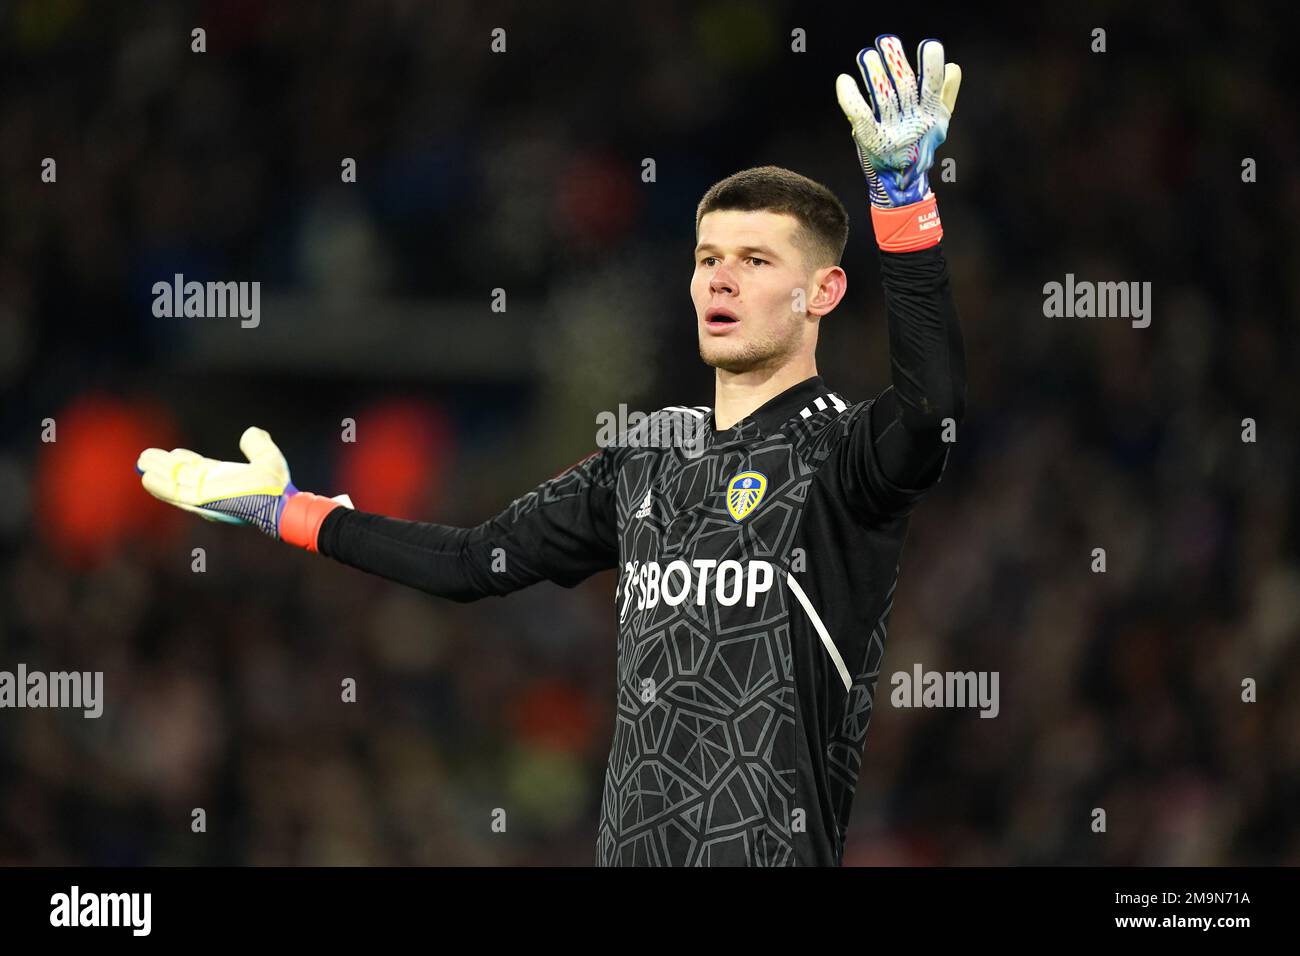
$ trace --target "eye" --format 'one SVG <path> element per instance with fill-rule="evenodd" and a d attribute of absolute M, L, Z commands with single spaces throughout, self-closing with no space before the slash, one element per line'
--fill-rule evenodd
<path fill-rule="evenodd" d="M 700 259 L 700 264 L 706 266 L 711 264 L 717 258 L 712 256 L 707 256 Z"/>
<path fill-rule="evenodd" d="M 752 256 L 748 257 L 748 261 L 754 262 L 756 264 L 768 264 L 766 260 L 756 257 Z"/>

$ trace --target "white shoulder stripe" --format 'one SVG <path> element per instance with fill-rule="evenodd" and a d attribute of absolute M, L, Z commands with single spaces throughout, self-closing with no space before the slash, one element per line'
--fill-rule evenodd
<path fill-rule="evenodd" d="M 827 393 L 826 395 L 817 397 L 811 406 L 804 407 L 799 414 L 805 421 L 817 412 L 828 410 L 827 398 L 837 414 L 845 410 L 848 406 L 836 393 Z"/>
<path fill-rule="evenodd" d="M 704 413 L 695 408 L 693 408 L 682 406 L 668 406 L 661 410 L 664 411 L 679 411 L 688 413 L 698 418 L 702 418 Z"/>

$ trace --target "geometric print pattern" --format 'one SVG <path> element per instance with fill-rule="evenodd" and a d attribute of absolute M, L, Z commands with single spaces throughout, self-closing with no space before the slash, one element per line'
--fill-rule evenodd
<path fill-rule="evenodd" d="M 845 438 L 852 415 L 838 395 L 820 396 L 774 434 L 764 437 L 751 417 L 688 456 L 676 449 L 628 449 L 618 467 L 616 496 L 621 570 L 616 609 L 628 605 L 618 632 L 616 725 L 603 789 L 597 856 L 598 865 L 794 865 L 799 719 L 791 623 L 803 640 L 819 640 L 784 586 L 810 482 L 832 446 Z M 772 587 L 756 595 L 755 606 L 720 604 L 705 585 L 705 601 L 658 602 L 639 609 L 626 592 L 634 583 L 626 568 L 652 560 L 662 566 L 675 562 L 767 561 L 773 568 Z M 884 642 L 887 609 L 870 638 L 870 652 L 857 666 L 843 719 L 826 746 L 835 815 L 852 801 Z M 729 478 L 751 469 L 769 481 L 760 506 L 742 522 L 728 514 L 726 495 Z M 691 409 L 666 409 L 656 415 L 699 414 Z M 711 411 L 704 420 L 712 437 Z"/>
<path fill-rule="evenodd" d="M 870 635 L 867 652 L 858 673 L 854 677 L 842 719 L 827 745 L 828 766 L 831 786 L 831 797 L 835 812 L 835 823 L 840 844 L 844 843 L 851 808 L 863 760 L 863 749 L 872 713 L 874 692 L 884 656 L 887 623 L 899 574 L 896 566 L 893 583 L 889 586 L 884 609 Z"/>

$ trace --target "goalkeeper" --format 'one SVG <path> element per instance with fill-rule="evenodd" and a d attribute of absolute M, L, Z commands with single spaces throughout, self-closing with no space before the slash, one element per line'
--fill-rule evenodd
<path fill-rule="evenodd" d="M 240 441 L 247 463 L 216 462 L 185 450 L 146 450 L 137 463 L 150 494 L 209 519 L 254 525 L 270 536 L 435 595 L 461 601 L 504 595 L 545 579 L 571 587 L 597 571 L 617 567 L 617 715 L 602 797 L 595 858 L 600 865 L 838 865 L 843 851 L 910 512 L 942 474 L 965 404 L 965 358 L 942 245 L 942 225 L 926 173 L 946 135 L 961 76 L 936 40 L 921 42 L 914 72 L 897 37 L 885 35 L 857 56 L 867 95 L 841 74 L 836 89 L 865 177 L 885 296 L 892 384 L 872 400 L 846 400 L 817 374 L 816 350 L 823 321 L 843 299 L 848 280 L 839 263 L 849 235 L 846 210 L 828 189 L 794 172 L 771 166 L 745 170 L 714 184 L 697 207 L 692 295 L 700 356 L 713 369 L 714 405 L 664 408 L 643 425 L 649 435 L 703 435 L 696 446 L 663 448 L 631 436 L 617 447 L 604 447 L 473 528 L 406 521 L 354 510 L 349 501 L 296 490 L 284 459 L 266 432 L 250 427 Z"/>

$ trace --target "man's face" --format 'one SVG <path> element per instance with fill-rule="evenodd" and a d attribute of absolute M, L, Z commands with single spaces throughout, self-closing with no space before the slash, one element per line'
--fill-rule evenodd
<path fill-rule="evenodd" d="M 806 298 L 812 296 L 804 259 L 794 240 L 800 226 L 792 215 L 762 211 L 719 210 L 707 213 L 700 221 L 691 293 L 697 314 L 700 355 L 708 365 L 735 373 L 782 366 L 792 356 L 815 346 L 816 320 L 804 311 L 794 311 L 794 289 L 804 289 Z"/>

